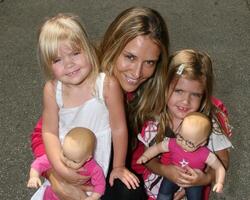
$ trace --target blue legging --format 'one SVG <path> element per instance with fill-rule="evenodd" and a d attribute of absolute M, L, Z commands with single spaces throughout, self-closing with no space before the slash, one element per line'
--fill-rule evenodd
<path fill-rule="evenodd" d="M 161 184 L 157 198 L 157 200 L 172 200 L 174 197 L 175 192 L 179 189 L 179 186 L 165 178 L 164 178 Z M 185 188 L 186 195 L 188 200 L 202 200 L 202 196 L 203 186 L 192 186 L 194 187 Z"/>

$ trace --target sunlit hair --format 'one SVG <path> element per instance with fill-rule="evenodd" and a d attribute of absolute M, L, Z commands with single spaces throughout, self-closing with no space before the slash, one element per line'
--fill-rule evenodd
<path fill-rule="evenodd" d="M 48 19 L 44 22 L 39 30 L 38 35 L 38 55 L 41 67 L 44 71 L 46 78 L 50 79 L 54 78 L 52 71 L 52 65 L 54 61 L 58 55 L 58 51 L 60 42 L 68 42 L 72 49 L 77 51 L 81 51 L 86 54 L 88 60 L 92 67 L 92 70 L 89 77 L 96 77 L 98 73 L 98 66 L 99 68 L 98 59 L 95 50 L 90 42 L 86 32 L 80 21 L 80 20 L 77 16 L 70 14 L 60 13 L 55 16 Z"/>
<path fill-rule="evenodd" d="M 213 91 L 213 84 L 214 78 L 211 59 L 207 53 L 190 49 L 186 49 L 175 52 L 171 55 L 169 61 L 168 71 L 167 76 L 165 94 L 167 103 L 180 77 L 186 78 L 186 79 L 199 81 L 203 85 L 204 91 L 199 110 L 197 111 L 203 113 L 208 116 L 210 115 L 213 106 L 212 105 L 211 98 Z M 164 111 L 165 115 L 163 113 L 160 120 L 159 129 L 159 133 L 157 137 L 157 141 L 161 141 L 163 139 L 165 132 L 167 126 L 168 128 L 171 122 L 171 117 L 168 112 L 166 105 L 166 110 Z M 181 64 L 183 69 L 180 70 Z M 180 69 L 179 73 L 176 72 Z"/>
<path fill-rule="evenodd" d="M 108 28 L 100 46 L 100 57 L 102 70 L 107 73 L 113 75 L 117 59 L 127 44 L 132 40 L 138 36 L 147 36 L 152 39 L 153 42 L 159 46 L 161 53 L 154 74 L 135 91 L 135 97 L 133 101 L 129 103 L 129 116 L 130 124 L 134 130 L 138 130 L 145 120 L 156 117 L 164 106 L 165 103 L 164 98 L 164 85 L 166 77 L 168 58 L 168 52 L 169 40 L 167 27 L 163 18 L 158 12 L 152 9 L 143 7 L 133 7 L 124 11 L 119 15 L 117 17 Z"/>

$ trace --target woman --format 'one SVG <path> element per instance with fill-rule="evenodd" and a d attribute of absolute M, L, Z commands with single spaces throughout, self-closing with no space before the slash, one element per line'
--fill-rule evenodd
<path fill-rule="evenodd" d="M 168 47 L 169 43 L 167 27 L 162 17 L 157 11 L 147 8 L 137 7 L 133 7 L 122 12 L 111 24 L 105 34 L 102 42 L 100 46 L 99 52 L 102 70 L 115 76 L 119 82 L 124 92 L 127 96 L 127 113 L 131 132 L 129 136 L 131 147 L 136 147 L 136 141 L 133 136 L 133 132 L 137 133 L 145 120 L 154 119 L 164 106 L 164 93 L 160 93 L 161 89 L 165 81 L 165 77 L 167 69 L 168 57 Z M 116 179 L 115 183 L 109 184 L 103 199 L 137 199 L 146 199 L 143 187 L 143 184 L 138 188 L 134 190 L 128 190 L 124 184 L 129 173 L 127 169 L 123 168 L 121 172 L 122 176 L 121 181 Z M 61 199 L 80 199 L 81 195 L 80 189 L 69 184 L 62 180 L 53 171 L 48 177 L 52 185 L 52 187 Z M 36 157 L 44 154 L 44 149 L 41 137 L 41 132 L 42 120 L 39 121 L 32 135 L 32 148 Z M 131 161 L 128 157 L 129 166 Z"/>

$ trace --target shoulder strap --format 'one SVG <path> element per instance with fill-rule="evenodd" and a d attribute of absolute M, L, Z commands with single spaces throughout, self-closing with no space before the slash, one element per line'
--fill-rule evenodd
<path fill-rule="evenodd" d="M 58 81 L 57 80 L 56 89 L 56 101 L 58 105 L 60 108 L 63 107 L 63 103 L 62 92 L 62 82 Z"/>
<path fill-rule="evenodd" d="M 99 73 L 99 74 L 96 80 L 96 96 L 100 99 L 104 101 L 103 91 L 105 76 L 107 75 L 104 73 Z"/>

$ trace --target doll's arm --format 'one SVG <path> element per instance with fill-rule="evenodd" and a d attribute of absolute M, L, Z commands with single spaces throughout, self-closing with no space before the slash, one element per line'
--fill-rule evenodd
<path fill-rule="evenodd" d="M 86 200 L 99 200 L 101 196 L 99 193 L 93 192 L 90 196 L 85 199 Z"/>
<path fill-rule="evenodd" d="M 216 182 L 213 188 L 213 191 L 215 191 L 219 193 L 221 193 L 223 189 L 223 186 L 225 178 L 225 169 L 222 164 L 216 156 L 216 155 L 211 152 L 210 152 L 206 161 L 206 164 L 215 170 L 216 180 Z"/>
<path fill-rule="evenodd" d="M 27 187 L 32 188 L 39 188 L 37 187 L 42 185 L 41 182 L 40 178 L 39 177 L 40 175 L 38 171 L 33 168 L 30 169 L 28 184 L 27 182 Z"/>
<path fill-rule="evenodd" d="M 129 190 L 132 186 L 134 189 L 139 186 L 139 179 L 135 175 L 125 168 L 125 164 L 127 151 L 128 141 L 128 133 L 127 129 L 125 113 L 124 104 L 123 93 L 119 84 L 116 78 L 110 76 L 106 76 L 104 84 L 104 94 L 105 102 L 109 111 L 109 117 L 112 134 L 114 156 L 113 161 L 113 168 L 111 173 L 109 181 L 112 187 L 114 178 L 119 178 L 127 187 Z"/>
<path fill-rule="evenodd" d="M 168 146 L 169 142 L 169 139 L 165 139 L 165 140 L 148 148 L 137 161 L 137 164 L 141 164 L 145 163 L 154 157 L 155 157 L 159 154 L 161 153 L 168 152 L 169 150 Z"/>

